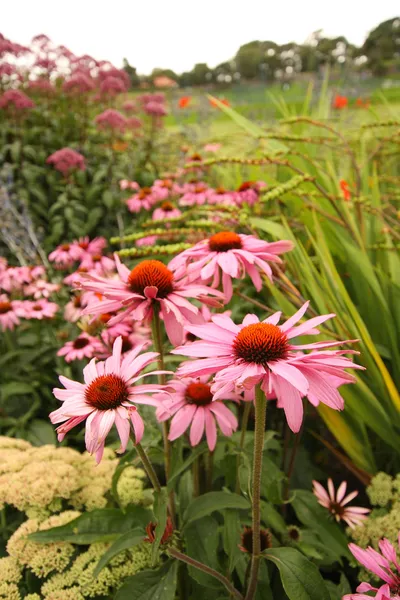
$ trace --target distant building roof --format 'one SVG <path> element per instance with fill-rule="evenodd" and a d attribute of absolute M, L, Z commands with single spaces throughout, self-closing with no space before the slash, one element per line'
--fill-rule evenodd
<path fill-rule="evenodd" d="M 164 76 L 160 76 L 155 78 L 153 82 L 155 88 L 167 88 L 176 87 L 178 86 L 177 82 L 168 77 Z"/>

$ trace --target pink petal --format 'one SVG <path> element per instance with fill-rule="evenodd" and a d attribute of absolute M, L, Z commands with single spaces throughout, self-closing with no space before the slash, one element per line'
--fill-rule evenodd
<path fill-rule="evenodd" d="M 208 409 L 205 412 L 205 426 L 207 443 L 209 448 L 211 452 L 215 449 L 217 438 L 217 431 L 215 419 L 212 413 Z"/>
<path fill-rule="evenodd" d="M 127 418 L 122 418 L 119 412 L 116 412 L 115 417 L 115 423 L 121 442 L 120 447 L 117 452 L 120 453 L 125 451 L 129 440 L 130 432 L 130 423 L 127 415 Z"/>
<path fill-rule="evenodd" d="M 340 485 L 337 491 L 336 498 L 337 503 L 341 503 L 345 495 L 347 487 L 347 482 L 345 481 L 343 481 Z M 358 493 L 357 491 L 357 493 L 356 496 Z"/>
<path fill-rule="evenodd" d="M 283 332 L 286 332 L 292 328 L 294 324 L 298 322 L 308 309 L 310 303 L 308 300 L 299 310 L 282 325 L 280 327 Z"/>
<path fill-rule="evenodd" d="M 192 446 L 196 446 L 201 440 L 202 436 L 204 432 L 205 420 L 205 411 L 203 406 L 198 406 L 193 418 L 190 433 L 190 442 Z"/>
<path fill-rule="evenodd" d="M 303 418 L 303 405 L 301 396 L 298 390 L 291 385 L 287 380 L 272 373 L 272 386 L 280 403 L 284 410 L 287 421 L 290 428 L 294 433 L 298 433 L 301 427 Z"/>
<path fill-rule="evenodd" d="M 277 361 L 273 361 L 268 363 L 269 368 L 273 373 L 286 380 L 293 386 L 300 391 L 303 395 L 307 394 L 309 388 L 309 384 L 306 377 L 302 373 L 300 370 L 295 367 L 284 360 L 279 360 Z"/>
<path fill-rule="evenodd" d="M 175 440 L 183 434 L 189 426 L 191 422 L 197 407 L 194 405 L 187 404 L 179 411 L 175 414 L 171 421 L 170 427 L 169 438 L 167 438 L 171 441 Z"/>
<path fill-rule="evenodd" d="M 133 408 L 129 410 L 129 414 L 132 424 L 134 431 L 136 443 L 137 444 L 141 442 L 144 432 L 144 423 L 142 419 L 137 410 Z"/>

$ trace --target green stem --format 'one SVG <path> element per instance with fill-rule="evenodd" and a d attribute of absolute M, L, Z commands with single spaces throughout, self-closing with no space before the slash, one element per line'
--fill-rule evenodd
<path fill-rule="evenodd" d="M 162 336 L 161 331 L 161 324 L 158 306 L 154 306 L 153 311 L 153 315 L 151 324 L 153 343 L 155 351 L 159 353 L 157 361 L 159 370 L 165 370 Z M 171 471 L 171 445 L 168 438 L 169 431 L 167 422 L 163 422 L 162 427 L 164 451 L 165 469 L 166 482 L 168 482 Z M 173 490 L 169 494 L 170 515 L 174 523 L 175 520 L 175 507 Z M 158 380 L 161 385 L 166 385 L 166 379 L 165 374 L 158 375 Z"/>
<path fill-rule="evenodd" d="M 151 482 L 154 489 L 157 493 L 161 493 L 161 486 L 156 473 L 144 449 L 140 443 L 136 443 L 135 435 L 131 432 L 130 436 L 134 444 L 136 450 L 140 458 L 144 468 Z"/>
<path fill-rule="evenodd" d="M 206 488 L 206 492 L 208 492 L 212 491 L 213 473 L 214 456 L 214 452 L 210 451 L 205 457 L 206 483 L 205 481 Z"/>
<path fill-rule="evenodd" d="M 197 498 L 200 494 L 200 458 L 198 457 L 194 460 L 192 469 L 193 483 L 193 496 Z"/>
<path fill-rule="evenodd" d="M 168 550 L 168 554 L 172 557 L 185 563 L 213 577 L 222 583 L 228 591 L 230 595 L 234 598 L 238 600 L 243 600 L 243 596 L 233 585 L 227 578 L 218 572 L 204 564 L 178 551 L 177 549 L 170 547 Z"/>
<path fill-rule="evenodd" d="M 240 443 L 239 441 L 240 452 L 237 457 L 236 464 L 236 490 L 235 488 L 236 493 L 240 493 L 239 469 L 241 462 L 241 454 L 243 450 L 245 441 L 245 436 L 247 431 L 248 421 L 252 405 L 252 402 L 246 402 L 244 408 L 242 419 L 241 430 Z"/>
<path fill-rule="evenodd" d="M 267 402 L 265 394 L 261 389 L 260 385 L 257 385 L 255 396 L 255 430 L 254 447 L 253 470 L 253 485 L 252 518 L 253 543 L 249 583 L 246 595 L 244 600 L 253 600 L 257 588 L 258 576 L 261 555 L 260 530 L 261 508 L 260 500 L 261 492 L 261 480 L 266 416 L 266 406 Z"/>

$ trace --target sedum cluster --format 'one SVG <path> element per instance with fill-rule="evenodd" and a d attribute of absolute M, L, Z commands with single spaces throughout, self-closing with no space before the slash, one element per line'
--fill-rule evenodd
<path fill-rule="evenodd" d="M 83 600 L 87 598 L 108 597 L 123 583 L 124 579 L 143 569 L 151 567 L 151 545 L 144 543 L 123 552 L 117 556 L 102 570 L 97 578 L 93 581 L 93 571 L 96 565 L 109 546 L 105 543 L 93 543 L 84 549 L 69 542 L 42 544 L 30 541 L 27 537 L 30 533 L 66 524 L 81 514 L 76 511 L 66 511 L 58 515 L 54 515 L 43 521 L 28 518 L 10 538 L 7 545 L 9 556 L 0 560 L 0 599 L 21 600 L 18 584 L 30 571 L 42 582 L 40 594 L 29 594 L 24 600 Z"/>
<path fill-rule="evenodd" d="M 78 510 L 91 510 L 105 507 L 112 480 L 118 461 L 112 449 L 106 449 L 101 463 L 97 467 L 91 456 L 66 447 L 55 447 L 50 445 L 35 447 L 25 441 L 0 436 L 0 509 L 5 505 L 11 505 L 23 512 L 30 518 L 43 519 L 66 508 L 72 508 Z M 133 468 L 124 470 L 119 480 L 117 488 L 122 506 L 141 503 L 144 499 L 143 487 L 145 474 L 143 470 Z"/>
<path fill-rule="evenodd" d="M 394 478 L 384 472 L 380 472 L 372 479 L 370 484 L 366 490 L 371 503 L 374 508 L 367 519 L 359 526 L 350 531 L 351 538 L 356 544 L 364 548 L 371 546 L 378 550 L 378 543 L 383 538 L 387 538 L 396 548 L 397 544 L 398 533 L 400 529 L 400 473 Z M 360 580 L 365 581 L 376 581 L 372 577 L 370 572 L 363 570 L 360 573 Z"/>

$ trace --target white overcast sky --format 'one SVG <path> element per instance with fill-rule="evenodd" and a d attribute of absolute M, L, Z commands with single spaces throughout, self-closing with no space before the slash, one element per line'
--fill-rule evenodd
<path fill-rule="evenodd" d="M 253 40 L 270 40 L 280 43 L 292 41 L 302 43 L 311 32 L 321 28 L 327 36 L 345 35 L 351 43 L 361 44 L 369 31 L 382 21 L 398 16 L 400 12 L 399 0 L 205 0 L 65 0 L 61 2 L 54 0 L 22 0 L 11 2 L 3 0 L 1 8 L 0 31 L 5 37 L 26 45 L 34 35 L 45 32 L 55 43 L 67 46 L 76 54 L 88 54 L 98 59 L 107 59 L 121 67 L 123 56 L 142 73 L 150 73 L 154 67 L 171 68 L 179 73 L 191 69 L 196 62 L 206 62 L 212 67 L 233 57 L 240 45 Z"/>

